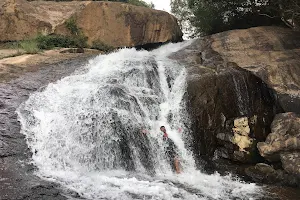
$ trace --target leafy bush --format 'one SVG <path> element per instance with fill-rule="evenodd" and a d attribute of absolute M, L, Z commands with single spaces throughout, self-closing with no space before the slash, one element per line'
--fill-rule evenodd
<path fill-rule="evenodd" d="M 113 48 L 115 47 L 110 46 L 99 40 L 95 40 L 97 41 L 93 41 L 91 48 L 94 49 L 101 50 L 99 51 L 109 52 L 115 49 Z"/>
<path fill-rule="evenodd" d="M 88 46 L 87 43 L 88 38 L 84 35 L 82 31 L 77 25 L 76 19 L 73 15 L 72 17 L 67 20 L 66 20 L 65 24 L 66 28 L 70 31 L 71 36 L 55 35 L 56 34 L 48 35 L 38 35 L 35 39 L 39 48 L 42 49 L 51 49 L 55 47 L 74 48 L 84 48 Z"/>
<path fill-rule="evenodd" d="M 79 36 L 73 36 L 53 35 L 38 35 L 35 39 L 37 42 L 39 48 L 42 49 L 52 49 L 55 47 L 72 48 L 77 47 L 82 48 L 87 47 L 87 39 L 86 37 L 81 35 Z"/>

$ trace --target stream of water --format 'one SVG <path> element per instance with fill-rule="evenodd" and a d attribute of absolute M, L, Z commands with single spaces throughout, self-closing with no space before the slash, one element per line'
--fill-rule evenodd
<path fill-rule="evenodd" d="M 220 176 L 219 174 L 207 175 L 196 169 L 193 154 L 189 148 L 190 144 L 189 129 L 189 117 L 186 110 L 186 69 L 175 61 L 168 58 L 170 54 L 184 47 L 187 43 L 178 44 L 169 44 L 151 52 L 132 49 L 123 49 L 108 55 L 101 55 L 91 60 L 88 65 L 71 76 L 62 79 L 31 95 L 28 100 L 19 107 L 18 112 L 22 133 L 26 135 L 28 145 L 33 153 L 32 161 L 38 168 L 37 174 L 45 179 L 59 183 L 64 187 L 77 192 L 83 199 L 167 199 L 255 199 L 260 192 L 260 188 L 254 184 L 244 183 L 229 176 Z M 170 137 L 176 145 L 182 173 L 178 175 L 174 173 L 165 152 L 165 145 L 159 126 L 165 126 Z"/>

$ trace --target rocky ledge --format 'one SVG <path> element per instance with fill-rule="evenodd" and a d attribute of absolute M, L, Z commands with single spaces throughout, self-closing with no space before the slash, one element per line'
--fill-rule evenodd
<path fill-rule="evenodd" d="M 193 147 L 200 166 L 204 166 L 207 170 L 213 168 L 223 171 L 228 170 L 239 174 L 258 182 L 296 186 L 300 186 L 299 145 L 299 129 L 300 122 L 297 116 L 300 112 L 300 34 L 289 29 L 278 27 L 259 27 L 242 30 L 235 30 L 221 33 L 195 40 L 188 47 L 170 56 L 187 66 L 188 74 L 188 89 L 187 94 L 189 111 L 191 120 L 194 143 Z M 223 165 L 229 161 L 229 165 Z"/>

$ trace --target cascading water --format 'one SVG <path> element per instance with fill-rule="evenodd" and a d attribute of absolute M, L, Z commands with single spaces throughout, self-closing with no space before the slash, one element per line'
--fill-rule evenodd
<path fill-rule="evenodd" d="M 69 189 L 76 191 L 82 198 L 91 199 L 202 199 L 251 199 L 260 189 L 253 184 L 242 183 L 233 179 L 229 176 L 223 177 L 218 174 L 208 175 L 202 173 L 196 169 L 192 153 L 187 147 L 189 143 L 189 121 L 185 106 L 184 97 L 186 90 L 186 69 L 167 57 L 171 53 L 176 51 L 186 44 L 169 44 L 151 52 L 128 49 L 123 49 L 108 55 L 101 55 L 94 59 L 82 70 L 55 83 L 49 84 L 43 91 L 32 94 L 26 102 L 22 104 L 18 110 L 19 118 L 22 126 L 21 131 L 26 135 L 28 145 L 33 153 L 33 162 L 38 168 L 38 175 L 46 179 L 56 182 Z M 166 128 L 169 136 L 177 146 L 182 173 L 175 175 L 165 153 L 165 145 L 159 129 L 163 124 Z"/>

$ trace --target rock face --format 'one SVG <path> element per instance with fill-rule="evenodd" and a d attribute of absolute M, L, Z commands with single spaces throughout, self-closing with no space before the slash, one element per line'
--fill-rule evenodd
<path fill-rule="evenodd" d="M 121 47 L 125 46 L 129 47 L 142 45 L 152 43 L 162 43 L 170 41 L 176 42 L 182 40 L 182 33 L 177 23 L 176 18 L 166 12 L 135 6 L 128 4 L 116 2 L 95 2 L 91 1 L 69 2 L 54 2 L 38 1 L 28 2 L 24 0 L 6 0 L 0 3 L 0 41 L 4 41 L 21 40 L 36 36 L 38 33 L 49 34 L 53 33 L 65 35 L 70 35 L 70 31 L 66 28 L 66 24 L 70 19 L 74 19 L 75 25 L 80 28 L 84 35 L 88 37 L 88 43 L 91 44 L 96 41 L 100 41 L 108 45 L 115 47 Z"/>
<path fill-rule="evenodd" d="M 281 107 L 283 108 L 285 112 L 293 112 L 300 113 L 300 72 L 299 68 L 300 62 L 299 56 L 300 50 L 300 36 L 299 32 L 294 32 L 286 28 L 272 27 L 259 27 L 245 30 L 231 31 L 213 35 L 211 38 L 212 42 L 211 47 L 216 52 L 221 55 L 225 62 L 235 62 L 240 68 L 251 72 L 268 85 L 268 87 L 275 91 L 276 94 Z"/>

